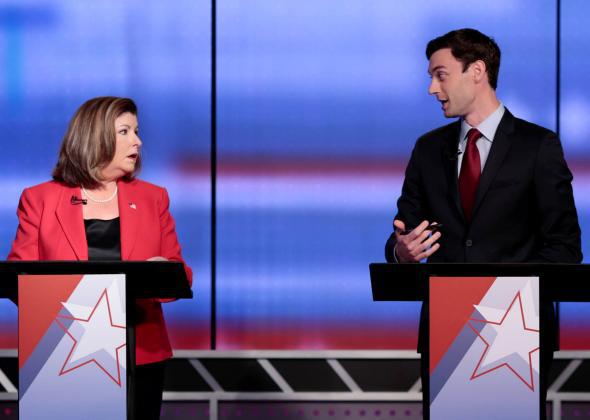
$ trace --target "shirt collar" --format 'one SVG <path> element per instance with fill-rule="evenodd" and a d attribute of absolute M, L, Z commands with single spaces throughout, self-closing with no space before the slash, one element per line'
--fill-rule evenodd
<path fill-rule="evenodd" d="M 497 109 L 484 120 L 477 128 L 486 140 L 493 142 L 494 137 L 501 120 L 504 114 L 505 110 L 504 106 L 501 102 Z M 464 142 L 466 138 L 468 131 L 472 128 L 463 118 L 461 121 L 460 142 Z"/>

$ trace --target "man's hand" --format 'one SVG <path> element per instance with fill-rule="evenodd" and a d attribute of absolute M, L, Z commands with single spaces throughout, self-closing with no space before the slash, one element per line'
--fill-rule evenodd
<path fill-rule="evenodd" d="M 405 223 L 399 220 L 394 220 L 394 225 L 397 242 L 395 248 L 395 255 L 398 261 L 403 263 L 412 262 L 417 262 L 430 256 L 440 248 L 440 244 L 436 242 L 441 236 L 440 232 L 430 233 L 432 232 L 426 228 L 430 225 L 428 221 L 423 221 L 415 228 L 411 232 L 406 232 Z"/>

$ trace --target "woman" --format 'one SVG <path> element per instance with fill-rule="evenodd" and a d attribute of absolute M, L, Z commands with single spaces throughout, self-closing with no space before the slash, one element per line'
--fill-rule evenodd
<path fill-rule="evenodd" d="M 141 141 L 138 135 L 137 108 L 132 99 L 113 97 L 100 97 L 89 100 L 78 109 L 71 121 L 61 147 L 57 164 L 53 171 L 53 180 L 24 190 L 17 211 L 19 223 L 15 239 L 8 260 L 169 260 L 183 262 L 173 219 L 169 212 L 169 199 L 165 189 L 135 178 L 141 163 Z M 136 419 L 159 418 L 164 378 L 164 362 L 172 353 L 159 300 L 137 300 L 136 309 L 138 317 L 136 328 L 136 400 Z M 191 269 L 185 264 L 188 280 L 192 279 Z"/>

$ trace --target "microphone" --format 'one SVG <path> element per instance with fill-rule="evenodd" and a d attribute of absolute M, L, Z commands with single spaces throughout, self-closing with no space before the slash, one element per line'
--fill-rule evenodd
<path fill-rule="evenodd" d="M 462 153 L 462 151 L 461 150 L 457 150 L 454 155 L 450 153 L 447 154 L 447 158 L 451 161 L 456 161 L 458 158 Z"/>
<path fill-rule="evenodd" d="M 71 198 L 70 203 L 73 205 L 77 205 L 81 204 L 83 205 L 87 205 L 87 200 L 85 199 L 79 198 L 74 195 Z"/>

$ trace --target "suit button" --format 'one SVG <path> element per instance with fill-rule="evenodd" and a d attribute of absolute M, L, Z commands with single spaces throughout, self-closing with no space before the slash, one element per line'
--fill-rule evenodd
<path fill-rule="evenodd" d="M 472 245 L 472 240 L 468 239 L 467 241 L 466 239 L 465 246 L 467 247 L 471 247 Z"/>

